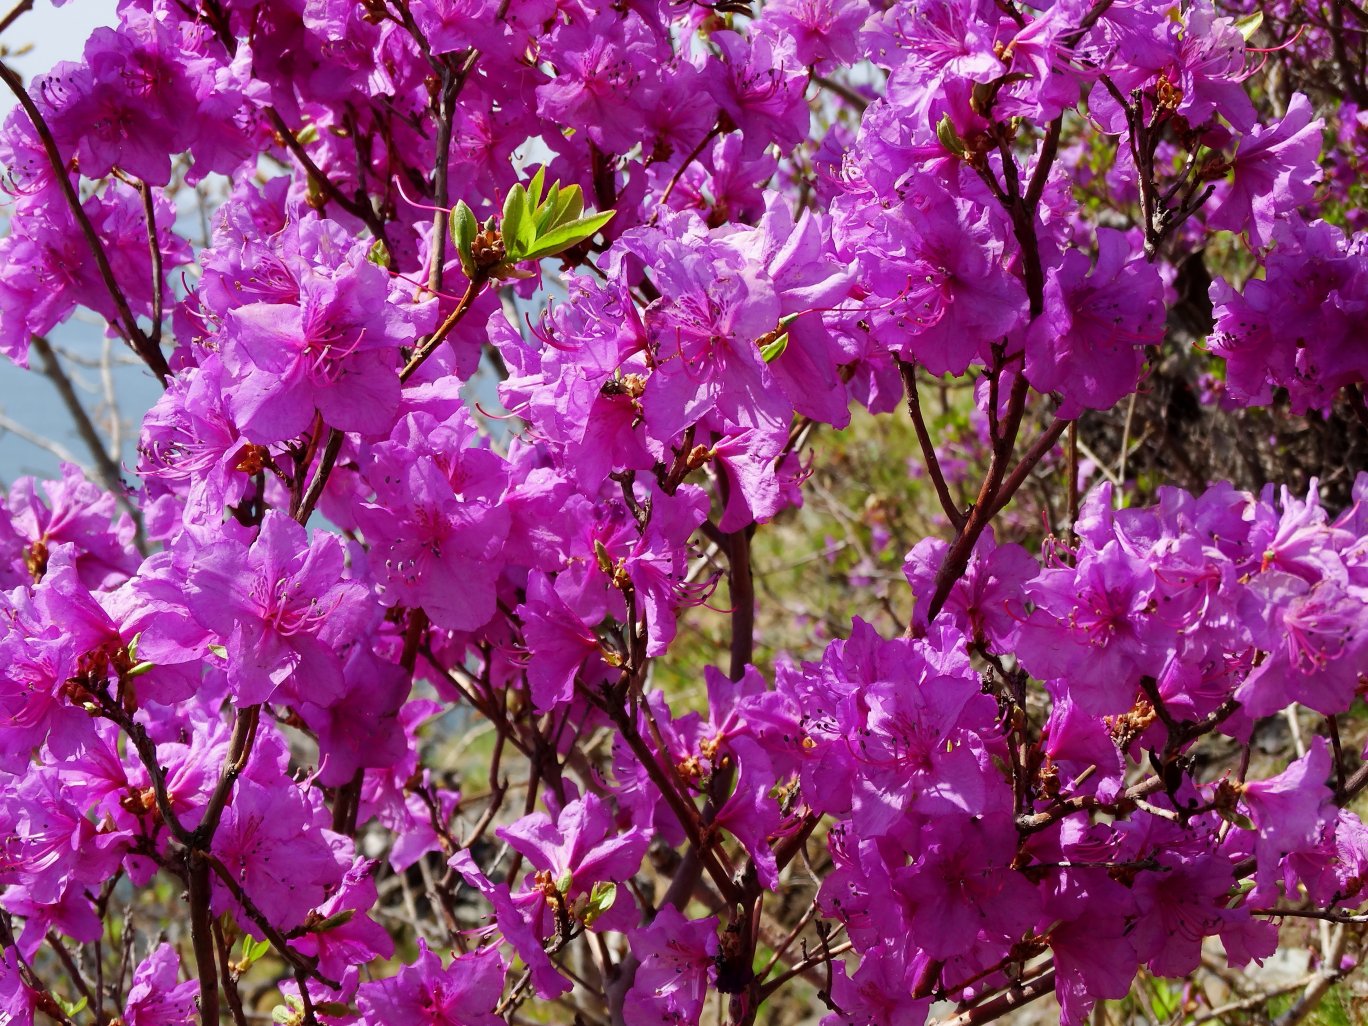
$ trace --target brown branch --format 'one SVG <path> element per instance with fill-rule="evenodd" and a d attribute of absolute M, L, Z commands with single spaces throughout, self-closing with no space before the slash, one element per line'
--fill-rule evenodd
<path fill-rule="evenodd" d="M 995 1020 L 1043 996 L 1054 989 L 1055 971 L 1052 966 L 1031 980 L 1011 989 L 992 1000 L 947 1019 L 938 1020 L 931 1026 L 974 1026 Z"/>
<path fill-rule="evenodd" d="M 235 1026 L 247 1026 L 247 1021 L 234 974 L 230 966 L 230 951 L 220 922 L 216 919 L 212 924 L 212 931 L 219 964 L 220 980 Z"/>
<path fill-rule="evenodd" d="M 363 222 L 388 253 L 389 247 L 383 222 L 376 214 L 366 193 L 361 188 L 353 198 L 345 195 L 337 184 L 321 170 L 279 112 L 273 107 L 265 107 L 264 111 L 271 122 L 278 140 L 295 158 L 303 167 L 311 182 L 315 183 L 327 196 L 348 212 Z"/>
<path fill-rule="evenodd" d="M 1035 442 L 1004 482 L 1000 490 L 998 501 L 993 510 L 994 517 L 1006 507 L 1029 475 L 1044 457 L 1051 452 L 1066 427 L 1076 422 L 1057 419 Z"/>
<path fill-rule="evenodd" d="M 870 101 L 846 84 L 822 75 L 812 74 L 811 82 L 843 99 L 858 111 L 863 112 L 869 105 Z"/>
<path fill-rule="evenodd" d="M 334 990 L 340 989 L 340 983 L 321 974 L 317 969 L 317 959 L 300 953 L 289 946 L 288 941 L 249 897 L 227 867 L 210 852 L 200 852 L 198 857 L 224 884 L 232 896 L 275 949 L 278 955 L 296 970 L 301 970 Z M 205 1022 L 217 1022 L 206 1017 Z"/>
<path fill-rule="evenodd" d="M 192 847 L 186 850 L 184 854 L 191 922 L 191 935 L 199 984 L 199 1007 L 202 1023 L 216 1025 L 219 1021 L 220 996 L 218 986 L 216 961 L 212 931 L 213 920 L 210 910 L 211 893 L 208 876 L 209 871 L 208 854 Z"/>
<path fill-rule="evenodd" d="M 120 469 L 105 447 L 104 442 L 83 404 L 51 344 L 43 335 L 31 335 L 30 348 L 37 353 L 42 365 L 42 373 L 52 381 L 82 440 L 91 454 L 101 482 L 133 519 L 136 532 L 135 546 L 141 551 L 144 545 L 141 513 L 128 494 L 128 490 L 122 478 Z"/>
<path fill-rule="evenodd" d="M 296 521 L 302 525 L 306 524 L 322 495 L 344 441 L 344 433 L 334 427 L 330 431 L 321 456 L 318 468 L 300 500 L 299 506 L 295 514 Z"/>
<path fill-rule="evenodd" d="M 151 189 L 146 181 L 139 181 L 138 187 L 143 203 L 144 214 L 146 222 L 151 268 L 152 304 L 152 329 L 149 338 L 150 343 L 159 349 L 162 335 L 164 270 L 163 269 L 163 257 L 158 240 L 155 216 L 155 206 Z"/>
<path fill-rule="evenodd" d="M 749 531 L 745 526 L 727 535 L 728 547 L 731 612 L 731 627 L 729 676 L 735 681 L 740 681 L 745 674 L 747 666 L 753 661 L 755 610 L 755 596 L 753 582 Z"/>
<path fill-rule="evenodd" d="M 79 992 L 86 1000 L 88 1006 L 97 1017 L 102 1016 L 100 1002 L 85 979 L 83 974 L 55 931 L 49 931 L 46 939 L 65 969 L 73 984 Z"/>
<path fill-rule="evenodd" d="M 930 624 L 942 609 L 954 586 L 964 574 L 976 543 L 995 513 L 1007 465 L 1011 458 L 1015 440 L 1024 411 L 1028 383 L 1024 375 L 1019 373 L 1014 380 L 1002 437 L 994 441 L 989 467 L 976 501 L 965 524 L 957 534 L 937 575 L 936 586 L 927 610 L 926 623 Z"/>
<path fill-rule="evenodd" d="M 202 819 L 192 836 L 194 846 L 207 850 L 217 829 L 234 782 L 245 767 L 255 738 L 261 707 L 257 705 L 240 709 L 235 719 L 227 753 L 214 790 L 207 805 Z"/>
<path fill-rule="evenodd" d="M 665 210 L 668 201 L 673 191 L 687 169 L 699 156 L 708 143 L 719 135 L 723 129 L 720 122 L 713 126 L 683 160 L 670 179 L 657 204 L 656 212 L 651 218 L 649 223 L 654 223 L 658 218 L 661 211 Z"/>
<path fill-rule="evenodd" d="M 61 192 L 95 260 L 99 274 L 113 302 L 119 323 L 126 340 L 165 386 L 170 375 L 170 368 L 163 353 L 140 328 L 124 294 L 116 279 L 102 244 L 72 184 L 54 136 L 34 101 L 25 88 L 21 77 L 0 59 L 0 76 L 22 106 L 39 135 Z"/>
<path fill-rule="evenodd" d="M 22 986 L 27 987 L 33 1000 L 35 1008 L 64 1026 L 76 1026 L 66 1014 L 61 1006 L 19 951 L 16 945 L 9 913 L 0 907 L 0 951 L 13 952 Z"/>
<path fill-rule="evenodd" d="M 488 279 L 483 273 L 477 270 L 475 276 L 470 281 L 456 308 L 428 339 L 422 344 L 399 374 L 401 384 L 407 382 L 469 311 Z"/>
<path fill-rule="evenodd" d="M 34 6 L 34 0 L 19 0 L 21 1 L 0 20 L 0 35 L 8 29 L 24 14 L 32 10 Z"/>
<path fill-rule="evenodd" d="M 951 495 L 945 478 L 921 408 L 919 393 L 915 375 L 915 364 L 898 357 L 897 362 L 906 393 L 906 404 L 928 472 L 943 510 L 952 525 L 957 531 L 963 528 L 966 518 Z"/>

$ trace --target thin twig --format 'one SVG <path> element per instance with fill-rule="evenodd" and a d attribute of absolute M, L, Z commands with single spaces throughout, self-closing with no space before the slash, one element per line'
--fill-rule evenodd
<path fill-rule="evenodd" d="M 942 508 L 953 527 L 957 530 L 962 529 L 966 518 L 951 495 L 924 417 L 922 413 L 914 363 L 906 361 L 899 357 L 897 361 L 900 374 L 905 387 L 907 407 L 926 466 Z"/>
<path fill-rule="evenodd" d="M 456 308 L 411 358 L 399 374 L 401 384 L 407 382 L 437 348 L 467 313 L 488 280 L 484 275 L 477 271 L 475 277 L 471 279 Z"/>
<path fill-rule="evenodd" d="M 0 19 L 0 35 L 9 28 L 24 14 L 32 10 L 34 6 L 34 0 L 21 0 L 18 4 L 5 15 L 3 19 Z"/>
<path fill-rule="evenodd" d="M 42 142 L 57 183 L 95 261 L 101 278 L 113 302 L 120 326 L 129 343 L 165 386 L 170 375 L 170 368 L 163 353 L 140 328 L 114 273 L 99 237 L 90 220 L 71 181 L 54 136 L 38 108 L 24 86 L 21 77 L 0 59 L 0 76 L 24 109 Z"/>
<path fill-rule="evenodd" d="M 344 433 L 336 428 L 330 430 L 316 471 L 301 499 L 295 518 L 301 525 L 306 524 L 321 497 L 344 441 Z"/>
<path fill-rule="evenodd" d="M 29 430 L 3 413 L 0 413 L 0 433 L 8 432 L 51 454 L 61 461 L 80 466 L 82 462 L 72 452 L 57 442 Z"/>
<path fill-rule="evenodd" d="M 42 373 L 52 381 L 82 440 L 90 452 L 100 481 L 130 515 L 135 525 L 135 544 L 141 552 L 144 548 L 141 513 L 130 497 L 119 468 L 105 447 L 104 442 L 49 341 L 41 335 L 32 335 L 30 348 L 37 353 L 42 365 Z"/>

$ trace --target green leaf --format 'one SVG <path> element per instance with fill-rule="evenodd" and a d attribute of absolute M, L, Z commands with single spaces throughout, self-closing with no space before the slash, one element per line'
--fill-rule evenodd
<path fill-rule="evenodd" d="M 1247 43 L 1262 26 L 1264 16 L 1262 11 L 1257 11 L 1235 21 L 1235 26 Z"/>
<path fill-rule="evenodd" d="M 83 996 L 78 1000 L 74 1002 L 69 1002 L 56 995 L 54 996 L 61 1008 L 68 1018 L 73 1017 L 85 1009 L 88 1004 L 88 999 Z"/>
<path fill-rule="evenodd" d="M 535 260 L 556 255 L 591 237 L 612 219 L 615 211 L 608 211 L 580 218 L 556 228 L 537 239 L 535 248 L 520 259 Z"/>
<path fill-rule="evenodd" d="M 275 1005 L 272 1010 L 272 1020 L 280 1026 L 296 1026 L 301 1021 L 301 1017 L 295 1012 L 283 1005 Z"/>
<path fill-rule="evenodd" d="M 556 208 L 560 200 L 561 190 L 559 182 L 554 182 L 547 192 L 545 199 L 535 211 L 535 219 L 536 235 L 540 236 L 555 225 L 553 220 Z"/>
<path fill-rule="evenodd" d="M 125 674 L 125 679 L 132 679 L 145 674 L 153 669 L 156 664 L 150 661 L 140 661 L 128 670 Z"/>
<path fill-rule="evenodd" d="M 355 914 L 355 909 L 345 909 L 322 920 L 310 928 L 310 932 L 321 933 L 341 926 L 351 921 Z"/>
<path fill-rule="evenodd" d="M 592 926 L 593 922 L 612 907 L 615 901 L 617 890 L 617 884 L 606 881 L 600 881 L 594 885 L 588 900 L 587 906 L 583 915 L 583 920 L 586 926 Z"/>
<path fill-rule="evenodd" d="M 577 184 L 562 191 L 549 222 L 548 228 L 553 229 L 572 222 L 580 217 L 583 211 L 583 192 Z"/>
<path fill-rule="evenodd" d="M 529 209 L 536 210 L 542 205 L 542 199 L 545 177 L 545 167 L 543 164 L 538 170 L 529 183 L 526 190 L 529 200 Z"/>
<path fill-rule="evenodd" d="M 467 276 L 473 278 L 475 269 L 471 252 L 474 240 L 478 232 L 478 223 L 471 209 L 462 199 L 453 210 L 450 223 L 450 228 L 452 240 L 457 249 L 463 270 Z"/>
<path fill-rule="evenodd" d="M 611 576 L 613 571 L 613 566 L 611 558 L 601 540 L 595 538 L 594 543 L 594 549 L 598 566 L 601 571 L 605 574 Z"/>
<path fill-rule="evenodd" d="M 964 156 L 966 149 L 965 143 L 958 135 L 949 114 L 945 114 L 938 123 L 936 129 L 937 138 L 946 149 L 958 156 Z"/>
<path fill-rule="evenodd" d="M 370 262 L 382 268 L 389 269 L 392 265 L 391 256 L 385 244 L 377 238 L 368 251 L 367 258 Z"/>
<path fill-rule="evenodd" d="M 1151 978 L 1152 998 L 1151 1007 L 1157 1017 L 1162 1020 L 1172 1017 L 1181 1007 L 1181 989 L 1165 980 L 1157 978 Z"/>
<path fill-rule="evenodd" d="M 762 359 L 767 363 L 771 363 L 781 355 L 786 349 L 789 337 L 788 333 L 784 332 L 768 343 L 760 348 Z"/>
<path fill-rule="evenodd" d="M 220 658 L 227 658 L 227 651 L 226 647 L 220 644 L 211 644 L 208 645 L 209 651 Z"/>
<path fill-rule="evenodd" d="M 257 941 L 249 935 L 244 935 L 242 939 L 242 956 L 238 961 L 240 966 L 245 969 L 251 966 L 270 951 L 270 943 L 265 940 Z"/>
<path fill-rule="evenodd" d="M 1217 811 L 1221 818 L 1242 830 L 1249 831 L 1254 831 L 1256 827 L 1250 818 L 1236 809 L 1230 808 L 1218 808 Z"/>
<path fill-rule="evenodd" d="M 527 247 L 524 243 L 532 241 L 525 236 L 533 229 L 529 215 L 529 196 L 521 184 L 512 186 L 504 202 L 501 230 L 505 250 L 510 261 L 520 260 Z"/>

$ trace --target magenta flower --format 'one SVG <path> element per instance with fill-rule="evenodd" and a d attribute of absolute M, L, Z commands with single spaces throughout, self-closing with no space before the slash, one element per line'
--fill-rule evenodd
<path fill-rule="evenodd" d="M 632 986 L 628 992 L 624 1011 L 626 1026 L 658 1026 L 663 1023 L 684 1026 L 699 1022 L 709 985 L 716 972 L 715 961 L 719 948 L 716 916 L 690 921 L 674 906 L 661 906 L 650 925 L 631 931 L 632 952 L 640 961 Z"/>
<path fill-rule="evenodd" d="M 358 583 L 343 580 L 344 556 L 336 536 L 320 533 L 310 542 L 306 531 L 280 511 L 268 511 L 251 546 L 227 538 L 199 550 L 188 576 L 187 606 L 198 622 L 218 634 L 226 648 L 229 682 L 239 703 L 245 706 L 269 701 L 279 692 L 292 700 L 327 705 L 343 694 L 344 682 L 338 648 L 352 637 L 366 616 L 366 589 Z"/>
<path fill-rule="evenodd" d="M 350 859 L 334 849 L 331 832 L 317 825 L 321 809 L 307 798 L 302 788 L 277 780 L 269 787 L 247 778 L 240 780 L 213 841 L 213 851 L 259 910 L 276 926 L 285 930 L 303 923 L 309 911 L 321 905 L 328 891 L 340 884 Z M 217 912 L 232 910 L 241 923 L 249 921 L 226 886 L 217 876 L 213 878 L 213 907 Z"/>
<path fill-rule="evenodd" d="M 533 705 L 539 712 L 545 712 L 570 701 L 573 696 L 575 678 L 585 660 L 601 649 L 596 635 L 557 594 L 551 581 L 544 573 L 534 571 L 527 582 L 527 601 L 516 610 L 523 623 L 523 637 L 527 644 L 526 674 Z"/>
<path fill-rule="evenodd" d="M 405 333 L 397 314 L 388 307 L 385 280 L 377 268 L 365 264 L 373 272 L 351 279 L 305 283 L 299 306 L 257 303 L 230 311 L 225 325 L 220 358 L 235 382 L 227 404 L 244 435 L 258 443 L 282 441 L 302 434 L 318 412 L 327 426 L 372 437 L 386 435 L 397 412 L 400 392 L 394 350 Z"/>
<path fill-rule="evenodd" d="M 357 518 L 371 545 L 385 604 L 423 608 L 435 624 L 454 630 L 474 630 L 485 623 L 495 610 L 495 589 L 503 546 L 510 527 L 509 509 L 500 502 L 508 482 L 507 464 L 495 454 L 472 443 L 476 432 L 463 413 L 440 423 L 428 413 L 413 413 L 401 420 L 388 441 L 375 445 L 365 476 L 376 492 L 375 499 L 356 510 Z"/>
<path fill-rule="evenodd" d="M 504 1020 L 493 1012 L 502 994 L 507 964 L 497 948 L 488 947 L 455 957 L 445 970 L 440 959 L 420 938 L 418 958 L 390 979 L 363 983 L 357 994 L 366 1026 L 392 1026 L 401 1022 L 413 1026 L 502 1026 Z"/>
<path fill-rule="evenodd" d="M 776 40 L 759 35 L 748 43 L 737 33 L 727 30 L 713 33 L 711 38 L 724 55 L 721 74 L 711 75 L 705 82 L 714 99 L 739 130 L 747 156 L 755 156 L 772 142 L 782 150 L 788 150 L 807 135 L 810 116 L 804 97 L 807 83 L 803 67 L 796 57 L 792 39 L 783 36 Z"/>
<path fill-rule="evenodd" d="M 591 793 L 566 805 L 554 821 L 544 813 L 534 813 L 498 830 L 497 834 L 531 863 L 536 872 L 527 878 L 532 889 L 542 886 L 541 881 L 554 885 L 567 900 L 589 893 L 595 883 L 602 881 L 617 882 L 629 878 L 639 866 L 649 840 L 644 832 L 636 828 L 621 831 L 616 829 L 611 808 L 604 800 Z M 544 925 L 554 926 L 549 915 Z"/>
<path fill-rule="evenodd" d="M 1027 334 L 1025 374 L 1033 387 L 1041 392 L 1057 392 L 1063 397 L 1057 415 L 1076 418 L 1084 409 L 1108 409 L 1136 389 L 1145 357 L 1144 348 L 1161 342 L 1164 310 L 1163 284 L 1155 267 L 1138 256 L 1127 259 L 1134 249 L 1124 235 L 1111 229 L 1099 229 L 1097 263 L 1089 269 L 1089 259 L 1077 249 L 1067 251 L 1059 268 L 1051 270 L 1045 286 L 1045 312 L 1033 322 Z"/>
<path fill-rule="evenodd" d="M 1325 737 L 1314 737 L 1309 751 L 1281 773 L 1268 779 L 1246 783 L 1240 787 L 1242 801 L 1257 832 L 1255 843 L 1259 885 L 1267 901 L 1276 901 L 1276 891 L 1269 893 L 1281 859 L 1290 854 L 1313 850 L 1318 846 L 1327 825 L 1333 823 L 1338 814 L 1327 782 L 1331 776 L 1331 757 Z"/>
<path fill-rule="evenodd" d="M 179 1026 L 196 1022 L 198 1017 L 198 984 L 192 980 L 179 982 L 180 960 L 175 948 L 163 942 L 135 969 L 125 1005 L 123 1020 L 128 1026 Z"/>
<path fill-rule="evenodd" d="M 1317 163 L 1321 148 L 1322 119 L 1313 119 L 1311 104 L 1303 94 L 1295 93 L 1282 120 L 1274 129 L 1256 125 L 1241 142 L 1230 165 L 1234 178 L 1220 194 L 1206 218 L 1210 227 L 1247 233 L 1254 246 L 1264 246 L 1271 240 L 1274 225 L 1279 216 L 1294 210 L 1311 199 L 1322 174 Z"/>

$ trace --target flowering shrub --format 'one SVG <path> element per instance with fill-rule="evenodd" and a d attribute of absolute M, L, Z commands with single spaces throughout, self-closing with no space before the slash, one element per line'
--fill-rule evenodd
<path fill-rule="evenodd" d="M 1341 3 L 1216 7 L 1208 0 L 772 0 L 768 3 L 544 0 L 120 0 L 117 25 L 92 33 L 82 57 L 26 84 L 0 60 L 0 76 L 18 101 L 0 130 L 10 222 L 0 245 L 0 352 L 18 364 L 79 306 L 95 312 L 166 387 L 142 423 L 135 485 L 106 490 L 69 465 L 58 482 L 15 481 L 0 507 L 0 1008 L 4 1022 L 366 1024 L 776 1022 L 785 993 L 816 994 L 827 1024 L 983 1023 L 1050 992 L 1069 1026 L 1146 975 L 1189 979 L 1215 950 L 1232 968 L 1262 963 L 1316 918 L 1335 930 L 1291 1016 L 1301 1017 L 1363 955 L 1368 836 L 1353 803 L 1368 784 L 1356 741 L 1368 665 L 1368 475 L 1323 507 L 1319 492 L 1129 486 L 1124 467 L 1093 488 L 1077 462 L 1079 420 L 1136 400 L 1182 338 L 1180 269 L 1213 273 L 1202 334 L 1223 404 L 1366 420 L 1368 248 L 1354 209 L 1364 151 L 1363 103 L 1365 22 Z M 771 660 L 756 653 L 767 601 L 751 551 L 802 505 L 851 412 L 909 420 L 941 534 L 908 543 L 895 627 L 854 587 L 833 612 L 841 637 Z M 725 647 L 689 687 L 676 687 L 700 622 L 727 624 Z M 176 206 L 195 184 L 220 197 L 208 239 L 186 230 Z M 1250 756 L 1274 716 L 1299 726 L 1291 765 Z M 922 391 L 956 384 L 957 433 L 924 409 Z M 1046 537 L 1025 486 L 1047 479 Z M 463 733 L 470 743 L 454 777 L 440 749 Z"/>

